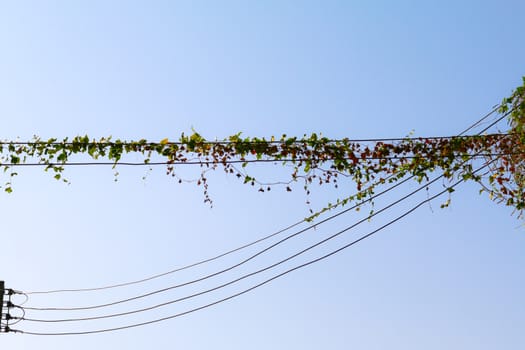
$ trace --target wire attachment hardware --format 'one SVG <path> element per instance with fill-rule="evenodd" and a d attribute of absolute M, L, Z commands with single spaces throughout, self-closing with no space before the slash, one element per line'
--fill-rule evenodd
<path fill-rule="evenodd" d="M 3 313 L 4 301 L 4 296 L 6 292 L 5 288 L 5 284 L 4 281 L 0 281 L 0 333 L 9 331 L 9 327 L 8 322 L 7 313 L 5 314 Z M 9 308 L 9 307 L 6 303 L 6 307 Z"/>
<path fill-rule="evenodd" d="M 11 302 L 12 295 L 19 294 L 19 292 L 12 289 L 5 289 L 5 281 L 0 281 L 0 333 L 17 332 L 10 328 L 10 321 L 15 320 L 14 324 L 20 322 L 18 316 L 13 316 L 9 313 L 10 309 L 19 307 Z M 4 296 L 7 296 L 7 300 L 5 300 Z"/>

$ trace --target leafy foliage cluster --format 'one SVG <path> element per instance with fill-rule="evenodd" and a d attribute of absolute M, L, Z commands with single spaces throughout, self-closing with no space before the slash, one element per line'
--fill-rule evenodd
<path fill-rule="evenodd" d="M 522 202 L 525 191 L 525 77 L 523 77 L 523 85 L 515 89 L 511 96 L 504 99 L 499 110 L 500 113 L 504 113 L 509 115 L 509 123 L 511 128 L 509 134 L 513 134 L 513 139 L 512 152 L 503 161 L 508 162 L 514 192 L 517 196 L 521 195 Z M 516 207 L 520 212 L 524 209 L 520 202 Z M 500 200 L 505 201 L 505 196 L 499 196 Z"/>
<path fill-rule="evenodd" d="M 207 174 L 211 170 L 221 169 L 261 192 L 269 191 L 276 186 L 282 186 L 290 192 L 294 183 L 301 183 L 307 194 L 313 184 L 338 186 L 338 181 L 342 178 L 350 179 L 356 186 L 357 194 L 340 199 L 334 204 L 329 204 L 326 209 L 371 197 L 379 185 L 395 182 L 410 176 L 420 182 L 428 179 L 430 173 L 440 171 L 445 179 L 461 178 L 479 183 L 482 191 L 487 191 L 493 199 L 513 207 L 521 214 L 525 206 L 524 190 L 525 186 L 525 133 L 525 77 L 524 85 L 516 89 L 511 96 L 503 100 L 498 113 L 509 115 L 510 130 L 503 134 L 430 138 L 410 138 L 364 142 L 353 141 L 349 139 L 333 140 L 314 134 L 300 138 L 283 135 L 279 138 L 243 138 L 240 133 L 219 141 L 208 141 L 195 131 L 189 136 L 182 134 L 175 143 L 165 139 L 159 142 L 111 140 L 112 138 L 91 139 L 87 136 L 78 136 L 71 139 L 66 138 L 60 141 L 56 139 L 42 140 L 36 136 L 29 142 L 6 141 L 0 144 L 0 165 L 10 177 L 3 187 L 6 192 L 13 191 L 10 178 L 17 175 L 14 169 L 23 165 L 40 165 L 51 171 L 56 179 L 66 181 L 62 176 L 66 166 L 73 164 L 72 157 L 78 154 L 89 157 L 93 164 L 106 160 L 114 166 L 121 164 L 122 157 L 127 154 L 139 154 L 143 165 L 165 164 L 167 174 L 177 178 L 179 182 L 184 182 L 176 170 L 182 165 L 195 164 L 201 167 L 200 178 L 195 182 L 204 189 L 204 202 L 210 202 Z M 279 163 L 290 166 L 289 177 L 278 183 L 264 183 L 250 174 L 250 164 L 264 162 L 272 164 Z M 482 176 L 476 173 L 475 166 L 481 163 L 490 164 L 490 176 Z"/>

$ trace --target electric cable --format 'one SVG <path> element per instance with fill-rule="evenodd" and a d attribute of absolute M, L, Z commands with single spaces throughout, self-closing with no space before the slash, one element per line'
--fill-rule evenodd
<path fill-rule="evenodd" d="M 208 165 L 243 164 L 257 163 L 302 162 L 313 160 L 310 158 L 283 158 L 279 159 L 269 158 L 262 158 L 260 159 L 232 160 L 226 161 L 199 160 L 193 161 L 186 161 L 174 162 L 170 161 L 158 162 L 77 162 L 71 162 L 27 163 L 0 163 L 0 166 L 15 167 L 68 166 L 66 167 L 83 166 L 136 166 L 140 167 L 145 166 L 162 166 L 197 165 L 201 166 Z M 418 156 L 403 155 L 398 156 L 367 156 L 356 158 L 359 162 L 371 160 L 390 160 L 413 159 Z M 480 154 L 476 157 L 511 155 L 514 154 L 523 154 L 521 151 L 514 153 L 494 153 Z M 324 157 L 324 158 L 314 159 L 319 162 L 327 162 L 335 159 L 354 160 L 354 158 L 348 157 L 340 157 L 336 158 Z M 450 155 L 433 155 L 437 158 L 448 158 Z M 468 152 L 461 154 L 457 154 L 457 156 L 472 156 Z"/>
<path fill-rule="evenodd" d="M 8 327 L 8 326 L 17 324 L 25 319 L 26 312 L 23 307 L 10 303 L 9 302 L 8 309 L 9 309 L 13 308 L 18 309 L 22 312 L 22 316 L 18 317 L 19 316 L 11 316 L 9 312 L 5 314 L 6 316 L 6 321 L 9 323 L 3 324 Z M 12 323 L 11 320 L 16 320 Z"/>
<path fill-rule="evenodd" d="M 475 123 L 474 125 L 476 125 Z M 268 247 L 267 249 L 269 249 Z M 500 117 L 500 119 L 501 119 L 501 118 Z M 489 127 L 490 127 L 490 126 L 489 125 Z M 468 130 L 468 129 L 467 128 L 467 130 Z M 133 299 L 134 299 L 134 298 L 133 297 Z M 29 309 L 29 308 L 28 307 L 28 309 Z"/>
<path fill-rule="evenodd" d="M 503 114 L 493 122 L 479 132 L 478 134 L 481 134 L 488 130 L 497 124 L 509 115 L 515 109 L 513 108 Z M 512 134 L 508 134 L 506 135 L 510 135 Z"/>
<path fill-rule="evenodd" d="M 358 138 L 352 139 L 348 138 L 338 139 L 333 139 L 321 138 L 317 140 L 329 143 L 352 143 L 373 142 L 396 141 L 402 141 L 426 139 L 431 139 L 435 140 L 442 139 L 449 139 L 456 138 L 458 135 L 450 135 L 448 136 L 428 136 L 424 137 L 418 136 L 393 137 L 375 138 Z M 256 145 L 262 142 L 271 145 L 280 145 L 285 144 L 289 145 L 306 144 L 317 141 L 312 141 L 308 139 L 300 139 L 295 136 L 295 140 L 287 139 L 270 141 L 261 139 L 244 141 L 246 140 L 235 141 L 223 140 L 195 142 L 204 145 L 230 145 L 239 143 Z M 105 140 L 101 141 L 93 140 L 86 143 L 88 145 L 98 145 L 108 146 L 119 145 L 124 146 L 134 144 L 139 147 L 152 147 L 160 145 L 177 145 L 175 146 L 185 145 L 185 142 L 175 141 L 170 141 L 166 143 L 156 142 L 124 141 L 116 142 L 118 141 Z M 53 142 L 41 141 L 0 141 L 0 145 L 19 145 L 38 146 L 43 145 L 50 146 L 77 145 L 83 146 L 84 142 L 58 141 Z M 485 119 L 498 110 L 498 106 L 470 127 L 462 132 L 461 135 L 479 124 Z M 494 133 L 487 136 L 493 136 L 506 135 L 505 133 Z M 468 135 L 464 137 L 479 137 L 479 135 Z"/>
<path fill-rule="evenodd" d="M 477 121 L 469 126 L 469 127 L 462 131 L 462 132 L 458 134 L 461 135 L 469 131 L 479 125 L 487 119 L 493 114 L 499 110 L 502 106 L 501 104 L 496 104 L 490 112 L 489 112 Z M 483 132 L 480 132 L 476 135 L 478 135 L 485 131 L 481 131 Z"/>
<path fill-rule="evenodd" d="M 495 124 L 494 122 L 491 126 Z M 504 117 L 500 118 L 500 121 L 502 118 Z M 474 126 L 477 124 L 472 125 Z M 468 128 L 467 130 L 469 130 Z M 490 126 L 489 125 L 489 127 L 490 127 Z M 482 132 L 483 132 L 483 131 L 482 130 Z M 428 187 L 428 184 L 427 185 Z"/>
<path fill-rule="evenodd" d="M 80 318 L 60 319 L 45 320 L 43 319 L 23 318 L 27 321 L 38 322 L 50 322 L 48 323 L 83 321 L 109 318 L 133 314 L 151 310 L 157 308 L 199 296 L 225 287 L 278 266 L 323 244 L 352 229 L 378 215 L 409 198 L 418 192 L 426 188 L 443 177 L 443 175 L 441 175 L 430 181 L 402 197 L 394 201 L 381 209 L 349 226 L 343 230 L 324 239 L 286 258 L 254 272 L 249 273 L 233 280 L 212 288 L 199 292 L 174 300 L 159 304 L 149 307 L 131 311 L 106 315 Z M 186 285 L 185 283 L 181 285 L 175 286 L 173 288 Z M 154 293 L 160 292 L 166 290 L 161 290 Z"/>
<path fill-rule="evenodd" d="M 147 281 L 195 266 L 218 259 L 219 258 L 250 246 L 272 237 L 287 230 L 292 228 L 305 221 L 304 218 L 303 220 L 287 227 L 287 228 L 281 230 L 240 247 L 234 249 L 220 255 L 191 264 L 180 268 L 156 275 L 143 279 L 135 281 L 102 287 L 78 289 L 66 289 L 46 291 L 41 291 L 29 292 L 25 294 L 41 294 L 48 293 L 92 291 L 114 288 L 128 285 L 140 283 Z M 295 234 L 292 237 L 307 230 L 323 223 L 335 217 L 355 208 L 355 206 L 330 217 Z M 483 117 L 471 126 L 463 131 L 463 133 L 467 132 L 496 111 L 494 110 Z M 50 308 L 29 308 L 27 309 L 40 310 L 50 310 Z M 390 189 L 368 199 L 372 200 L 378 196 L 390 190 Z M 397 184 L 392 188 L 394 188 L 406 181 L 404 179 L 403 182 Z M 262 253 L 259 253 L 247 260 L 249 260 Z M 282 243 L 284 241 L 281 241 L 276 244 Z M 59 308 L 53 308 L 54 311 Z M 194 283 L 195 281 L 191 281 L 189 282 Z M 108 306 L 113 304 L 103 305 Z M 290 239 L 289 237 L 284 240 Z M 72 308 L 68 308 L 69 311 Z M 363 203 L 357 204 L 362 205 Z M 498 120 L 501 120 L 504 116 L 503 117 Z M 269 249 L 275 245 L 268 248 Z M 199 281 L 202 279 L 196 280 Z"/>
<path fill-rule="evenodd" d="M 297 222 L 277 231 L 253 241 L 238 247 L 206 259 L 202 260 L 165 272 L 161 273 L 141 279 L 127 282 L 99 287 L 71 289 L 62 289 L 43 291 L 36 291 L 26 292 L 27 295 L 42 294 L 48 294 L 70 292 L 87 292 L 104 290 L 127 286 L 142 283 L 181 271 L 210 262 L 239 251 L 262 242 L 289 230 L 301 224 L 307 220 L 305 219 Z"/>
<path fill-rule="evenodd" d="M 209 262 L 213 261 L 225 256 L 244 249 L 266 240 L 267 240 L 289 230 L 307 221 L 307 219 L 303 219 L 280 230 L 243 245 L 215 256 L 168 271 L 138 280 L 116 284 L 99 287 L 72 289 L 62 289 L 42 291 L 32 291 L 23 293 L 19 293 L 25 295 L 42 294 L 46 294 L 70 292 L 86 292 L 103 290 L 132 285 L 148 281 L 184 270 Z M 407 178 L 401 182 L 388 189 L 383 191 L 376 195 L 372 196 L 367 201 L 362 201 L 358 204 L 342 211 L 318 222 L 301 231 L 300 233 L 313 228 L 349 211 L 355 209 L 355 207 L 366 203 L 391 190 L 408 180 Z M 395 175 L 392 174 L 382 180 L 387 181 Z M 360 192 L 366 192 L 368 188 L 367 189 Z"/>
<path fill-rule="evenodd" d="M 292 272 L 323 260 L 340 252 L 370 237 L 396 222 L 400 220 L 416 210 L 424 204 L 431 201 L 447 192 L 466 180 L 460 179 L 450 186 L 434 195 L 420 202 L 416 205 L 390 221 L 365 235 L 339 248 L 317 258 L 294 267 L 265 280 L 253 286 L 224 298 L 215 301 L 189 310 L 172 315 L 147 321 L 118 327 L 86 331 L 51 333 L 25 331 L 14 329 L 10 329 L 11 332 L 33 335 L 50 336 L 81 335 L 110 332 L 143 326 L 172 319 L 198 311 L 219 304 L 247 293 L 256 289 L 275 280 Z M 490 165 L 492 161 L 473 171 L 476 173 Z M 350 228 L 346 228 L 338 232 L 343 233 Z"/>
<path fill-rule="evenodd" d="M 22 293 L 26 296 L 36 294 L 46 294 L 70 292 L 87 292 L 103 290 L 132 285 L 145 282 L 184 270 L 209 262 L 213 261 L 228 255 L 244 249 L 271 238 L 289 230 L 307 221 L 307 219 L 303 219 L 293 224 L 292 224 L 287 227 L 275 232 L 243 245 L 220 254 L 206 259 L 165 272 L 141 279 L 133 281 L 99 287 L 71 289 L 62 289 L 42 291 L 33 291 Z M 394 175 L 390 175 L 383 180 L 387 181 Z M 323 220 L 315 224 L 319 225 L 325 222 L 327 220 Z M 313 225 L 309 228 L 313 228 L 315 225 Z M 341 213 L 334 216 L 333 217 L 340 215 Z"/>
<path fill-rule="evenodd" d="M 52 307 L 25 307 L 26 310 L 39 311 L 72 311 L 87 310 L 107 307 L 135 300 L 143 298 L 199 282 L 219 275 L 227 272 L 248 262 L 292 238 L 301 234 L 352 210 L 392 190 L 411 179 L 412 178 L 406 178 L 390 187 L 341 211 L 305 228 L 291 234 L 274 243 L 239 262 L 224 269 L 187 282 L 157 290 L 137 296 L 109 303 L 83 307 L 62 308 Z"/>
<path fill-rule="evenodd" d="M 224 287 L 282 264 L 332 239 L 338 236 L 340 232 L 327 238 L 297 253 L 267 267 L 240 277 L 234 280 L 213 288 L 184 297 L 153 306 L 145 308 L 121 313 L 83 318 L 58 319 L 48 320 L 29 318 L 24 319 L 28 321 L 39 322 L 67 322 L 91 320 L 108 318 L 127 315 L 146 311 L 192 298 Z M 192 284 L 223 273 L 240 265 L 260 254 L 280 244 L 290 238 L 301 233 L 300 231 L 292 235 L 259 252 L 253 256 L 225 270 L 214 273 L 192 281 L 169 287 L 145 294 L 111 303 L 94 306 L 78 308 L 27 308 L 28 310 L 53 311 L 63 311 L 82 310 L 98 308 L 114 305 L 149 296 L 173 289 Z M 353 228 L 403 201 L 432 184 L 445 176 L 442 174 L 415 190 L 377 211 L 367 217 L 348 227 L 344 232 Z M 494 159 L 487 164 L 494 163 Z M 325 219 L 325 221 L 329 220 L 330 218 Z M 467 163 L 466 159 L 463 163 Z M 412 179 L 408 177 L 406 180 Z"/>

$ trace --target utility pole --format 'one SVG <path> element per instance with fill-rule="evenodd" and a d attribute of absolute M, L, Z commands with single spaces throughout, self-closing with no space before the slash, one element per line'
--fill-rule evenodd
<path fill-rule="evenodd" d="M 4 281 L 0 281 L 0 333 L 3 332 L 7 331 L 6 330 L 3 323 L 4 319 L 3 307 L 4 301 L 3 301 L 5 290 L 5 285 Z M 5 317 L 5 321 L 7 321 L 7 317 Z"/>

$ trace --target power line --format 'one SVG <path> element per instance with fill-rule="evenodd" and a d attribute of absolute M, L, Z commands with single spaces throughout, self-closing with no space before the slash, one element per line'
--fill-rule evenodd
<path fill-rule="evenodd" d="M 40 319 L 24 318 L 28 321 L 39 322 L 63 322 L 82 321 L 108 318 L 127 315 L 146 311 L 192 298 L 224 287 L 282 264 L 322 244 L 355 227 L 381 213 L 398 204 L 442 178 L 443 174 L 422 186 L 363 219 L 352 225 L 343 231 L 327 238 L 287 258 L 255 272 L 250 273 L 217 287 L 200 292 L 178 299 L 150 307 L 127 312 L 86 318 L 44 320 Z M 316 225 L 312 226 L 286 237 L 279 241 L 235 265 L 225 269 L 194 280 L 165 288 L 141 295 L 125 299 L 110 303 L 86 307 L 66 308 L 26 308 L 27 310 L 44 311 L 74 311 L 101 308 L 131 301 L 146 297 L 205 280 L 212 277 L 222 274 L 239 266 L 249 261 L 289 239 L 302 233 Z M 325 219 L 322 223 L 327 221 L 362 204 L 356 204 L 353 208 L 349 208 L 342 212 Z M 395 187 L 394 185 L 376 196 L 379 196 Z M 494 162 L 492 159 L 486 166 Z M 407 181 L 412 178 L 408 178 L 404 180 Z M 395 185 L 400 185 L 404 182 L 402 182 Z M 476 170 L 475 173 L 480 170 Z"/>
<path fill-rule="evenodd" d="M 481 134 L 489 129 L 494 126 L 505 118 L 513 112 L 514 108 L 511 109 L 502 115 L 493 122 L 479 132 L 479 134 Z M 509 134 L 507 135 L 511 135 L 513 134 Z"/>
<path fill-rule="evenodd" d="M 134 281 L 123 283 L 100 287 L 91 288 L 69 289 L 64 289 L 45 291 L 35 291 L 24 293 L 27 294 L 44 294 L 66 292 L 82 292 L 102 290 L 126 286 L 141 283 L 174 273 L 183 270 L 209 262 L 213 261 L 225 256 L 241 250 L 256 244 L 273 237 L 294 227 L 306 221 L 304 219 L 276 232 L 239 247 L 213 257 L 166 272 L 142 279 Z M 355 205 L 335 215 L 333 215 L 299 232 L 301 233 L 336 217 L 354 209 Z M 483 121 L 496 111 L 498 109 L 495 108 L 469 127 L 459 134 L 459 136 L 467 132 Z M 366 201 L 360 203 L 357 206 L 359 206 L 378 197 L 380 195 L 387 192 L 412 178 L 413 176 L 408 179 L 402 181 L 394 186 L 371 197 Z M 503 115 L 497 122 L 507 115 Z M 485 128 L 481 133 L 487 130 L 489 128 Z"/>
<path fill-rule="evenodd" d="M 109 303 L 84 307 L 64 308 L 56 308 L 26 307 L 27 310 L 40 311 L 73 311 L 94 309 L 107 307 L 135 300 L 178 288 L 192 284 L 214 277 L 232 270 L 248 262 L 292 238 L 321 225 L 366 203 L 371 201 L 403 184 L 412 178 L 407 178 L 392 186 L 356 204 L 328 217 L 297 232 L 291 234 L 287 236 L 241 261 L 224 269 L 191 281 L 157 290 L 137 296 Z M 377 212 L 369 217 L 373 217 L 381 212 Z M 370 218 L 367 218 L 363 220 L 364 222 Z"/>
<path fill-rule="evenodd" d="M 138 280 L 116 284 L 99 287 L 71 289 L 62 289 L 43 291 L 38 291 L 24 292 L 28 295 L 39 294 L 48 294 L 70 292 L 88 292 L 104 290 L 127 286 L 142 283 L 168 275 L 194 267 L 210 262 L 252 246 L 276 236 L 293 228 L 306 221 L 305 219 L 304 219 L 275 232 L 243 245 L 220 254 L 209 258 L 174 269 Z"/>
<path fill-rule="evenodd" d="M 217 289 L 233 283 L 239 280 L 255 274 L 266 270 L 279 264 L 291 259 L 296 256 L 300 254 L 302 254 L 302 252 L 295 255 L 293 256 L 288 258 L 281 262 L 273 265 L 257 272 L 252 273 L 248 275 L 246 275 L 232 282 L 230 282 L 222 286 L 217 287 L 211 290 L 215 290 Z M 90 319 L 94 319 L 110 317 L 114 317 L 116 315 L 110 316 L 104 316 L 92 318 L 88 318 Z M 424 187 L 425 187 L 432 183 L 443 176 L 442 174 L 441 176 L 428 183 L 427 185 L 423 186 Z M 389 208 L 389 206 L 385 207 L 387 208 L 384 208 L 375 214 L 378 214 L 383 211 Z M 401 199 L 398 201 L 401 201 L 407 198 L 413 194 L 413 193 L 409 195 L 408 196 Z M 140 310 L 138 311 L 123 313 L 126 314 L 134 313 L 136 312 L 140 312 Z M 203 294 L 208 292 L 210 291 L 207 291 L 199 293 L 197 295 Z M 341 213 L 331 217 L 332 218 L 338 215 L 343 214 Z M 305 249 L 308 250 L 314 248 L 312 247 Z M 162 274 L 160 275 L 156 275 L 159 276 L 164 275 L 166 274 Z M 182 299 L 186 299 L 190 297 L 186 297 Z M 134 283 L 139 283 L 140 281 L 138 282 L 131 282 Z M 470 157 L 476 157 L 476 155 L 472 156 Z M 321 244 L 322 244 L 322 242 L 321 242 L 316 245 Z M 396 185 L 400 185 L 402 183 L 400 183 Z M 318 224 L 314 225 L 312 226 L 317 226 Z M 324 221 L 331 219 L 329 218 Z M 260 253 L 259 253 L 255 255 L 262 254 Z M 55 291 L 49 291 L 52 292 L 57 292 Z M 47 321 L 44 321 L 40 320 L 40 321 L 45 322 Z M 27 320 L 31 320 L 29 319 L 24 319 Z M 350 210 L 352 209 L 348 209 L 346 210 Z M 288 239 L 287 237 L 285 240 Z M 477 171 L 480 169 L 476 170 Z M 407 180 L 409 179 L 404 179 Z M 458 184 L 457 182 L 456 185 Z M 315 244 L 314 247 L 316 246 Z M 266 248 L 269 249 L 271 248 Z M 150 279 L 145 279 L 148 280 Z M 121 285 L 116 285 L 119 286 Z M 155 306 L 158 307 L 160 306 Z M 150 309 L 152 308 L 147 308 Z"/>
<path fill-rule="evenodd" d="M 301 162 L 314 160 L 320 162 L 325 162 L 337 159 L 354 160 L 354 158 L 348 157 L 340 157 L 336 158 L 326 157 L 321 158 L 283 158 L 232 160 L 223 161 L 219 160 L 213 161 L 207 160 L 185 161 L 178 161 L 174 162 L 170 161 L 160 162 L 72 162 L 24 163 L 0 163 L 0 166 L 17 167 L 23 167 L 76 166 L 149 166 L 200 165 L 198 166 L 209 165 L 240 164 L 257 163 Z M 508 156 L 513 155 L 521 155 L 525 152 L 502 152 L 500 153 L 479 153 L 474 156 L 469 153 L 454 153 L 454 157 L 470 157 L 475 158 Z M 413 156 L 407 155 L 405 156 L 363 156 L 355 158 L 358 161 L 381 160 L 398 160 L 420 158 L 420 156 Z M 441 154 L 433 155 L 434 159 L 449 158 L 451 155 Z"/>
<path fill-rule="evenodd" d="M 277 140 L 271 141 L 261 139 L 259 140 L 245 140 L 239 139 L 239 141 L 220 140 L 212 141 L 200 141 L 194 143 L 204 145 L 223 145 L 248 144 L 257 145 L 261 143 L 265 143 L 269 145 L 287 145 L 308 144 L 317 142 L 321 142 L 330 144 L 343 143 L 381 142 L 390 141 L 406 141 L 429 140 L 441 140 L 457 138 L 459 135 L 449 135 L 447 136 L 416 136 L 394 137 L 378 138 L 334 139 L 320 138 L 316 140 L 312 140 L 294 137 L 282 140 Z M 125 141 L 116 142 L 108 140 L 93 140 L 86 143 L 81 142 L 59 141 L 52 142 L 40 141 L 0 141 L 0 145 L 16 145 L 39 146 L 62 146 L 66 145 L 93 146 L 112 146 L 116 145 L 121 146 L 153 147 L 161 145 L 165 146 L 174 145 L 179 146 L 187 144 L 185 142 L 175 141 L 165 143 L 157 142 Z M 506 133 L 495 133 L 487 135 L 470 135 L 462 136 L 465 138 L 472 138 L 500 136 L 509 135 Z M 478 125 L 485 119 L 497 111 L 493 110 L 477 122 L 461 133 L 462 134 Z"/>
<path fill-rule="evenodd" d="M 404 201 L 442 178 L 442 174 L 433 180 L 420 187 L 406 195 L 394 201 L 381 209 L 349 226 L 345 229 L 322 240 L 278 262 L 256 271 L 244 275 L 236 279 L 213 288 L 174 300 L 150 307 L 132 311 L 102 316 L 83 318 L 66 319 L 44 320 L 40 319 L 24 318 L 24 320 L 36 322 L 67 322 L 93 320 L 122 316 L 147 311 L 208 293 L 225 287 L 247 278 L 258 274 L 278 266 L 323 244 L 352 229 Z M 125 302 L 148 296 L 176 288 L 188 285 L 189 283 L 198 282 L 210 277 L 226 272 L 226 269 L 215 274 L 209 275 L 205 278 L 196 280 L 160 290 L 137 297 L 123 300 L 117 303 Z M 250 258 L 235 266 L 236 267 L 263 252 L 272 248 L 290 238 L 303 232 L 299 232 L 282 240 L 260 252 Z M 82 308 L 73 308 L 66 311 L 77 310 L 85 310 Z M 99 307 L 114 305 L 116 304 L 107 304 Z M 35 310 L 32 308 L 26 308 L 29 310 Z M 51 311 L 51 309 L 46 309 L 46 311 Z M 95 308 L 90 306 L 90 309 Z M 59 309 L 65 311 L 65 309 Z"/>
<path fill-rule="evenodd" d="M 469 131 L 479 125 L 487 119 L 493 114 L 499 110 L 502 106 L 501 104 L 498 104 L 494 106 L 493 109 L 477 121 L 461 132 L 459 135 L 461 135 Z M 478 135 L 480 134 L 489 129 L 486 129 L 478 133 Z M 488 127 L 492 127 L 493 126 L 492 124 Z"/>
<path fill-rule="evenodd" d="M 389 226 L 405 217 L 416 210 L 424 204 L 444 194 L 461 183 L 466 180 L 460 179 L 449 187 L 430 197 L 420 202 L 415 206 L 387 223 L 363 236 L 345 245 L 322 256 L 299 265 L 287 270 L 261 282 L 251 287 L 229 296 L 201 306 L 180 313 L 144 322 L 118 327 L 95 330 L 75 332 L 48 333 L 40 332 L 34 332 L 12 329 L 9 331 L 32 335 L 40 335 L 44 336 L 81 335 L 110 332 L 143 326 L 156 323 L 183 316 L 224 302 L 254 290 L 283 276 L 300 269 L 323 260 L 344 250 L 370 237 Z M 474 171 L 475 173 L 489 166 L 490 162 Z M 339 235 L 350 229 L 349 227 L 338 232 Z"/>
<path fill-rule="evenodd" d="M 145 282 L 184 270 L 216 260 L 264 241 L 290 230 L 295 227 L 307 221 L 307 219 L 303 219 L 293 224 L 292 224 L 285 228 L 238 247 L 225 252 L 218 255 L 165 272 L 141 279 L 133 281 L 110 285 L 99 287 L 71 289 L 62 289 L 42 291 L 32 291 L 22 293 L 25 295 L 62 293 L 67 292 L 87 292 L 104 290 L 127 286 Z M 411 179 L 410 177 L 397 183 L 389 188 L 378 193 L 338 213 L 332 215 L 327 218 L 317 222 L 298 232 L 286 238 L 290 238 L 298 234 L 303 233 L 345 213 L 373 200 L 381 195 L 390 191 Z M 391 174 L 383 180 L 387 181 L 395 175 Z M 363 193 L 372 187 L 371 186 L 366 189 L 361 191 Z M 329 209 L 334 209 L 338 204 Z"/>

